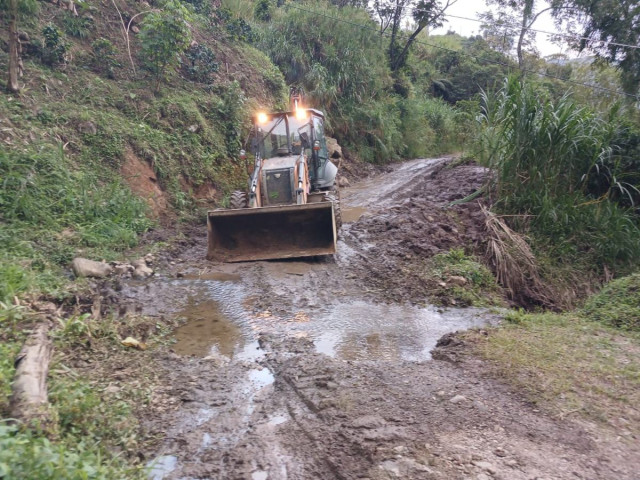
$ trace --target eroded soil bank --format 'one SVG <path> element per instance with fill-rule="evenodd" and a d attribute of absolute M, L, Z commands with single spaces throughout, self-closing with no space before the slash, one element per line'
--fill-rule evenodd
<path fill-rule="evenodd" d="M 230 265 L 205 262 L 205 229 L 185 241 L 182 249 L 157 255 L 158 274 L 148 281 L 125 283 L 118 295 L 121 311 L 135 311 L 158 319 L 183 317 L 188 321 L 175 332 L 176 344 L 152 353 L 160 379 L 144 412 L 143 425 L 148 436 L 158 439 L 146 454 L 153 479 L 471 479 L 637 479 L 638 445 L 617 439 L 595 425 L 566 418 L 555 418 L 525 402 L 522 396 L 486 374 L 486 366 L 477 358 L 455 354 L 465 345 L 446 333 L 498 323 L 501 316 L 493 309 L 433 307 L 428 300 L 436 285 L 423 275 L 426 259 L 455 247 L 481 251 L 484 239 L 480 207 L 476 202 L 450 208 L 443 208 L 477 190 L 487 172 L 473 164 L 447 169 L 448 158 L 409 162 L 342 192 L 345 223 L 335 258 L 304 261 L 259 262 Z"/>

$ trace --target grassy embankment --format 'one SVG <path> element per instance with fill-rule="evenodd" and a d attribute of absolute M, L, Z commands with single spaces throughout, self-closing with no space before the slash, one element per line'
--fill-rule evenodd
<path fill-rule="evenodd" d="M 525 277 L 526 284 L 520 293 L 524 298 L 551 307 L 572 310 L 565 314 L 512 312 L 502 327 L 490 329 L 487 337 L 474 332 L 466 334 L 474 352 L 487 360 L 499 378 L 511 384 L 529 400 L 544 407 L 560 418 L 575 414 L 608 425 L 625 438 L 640 431 L 640 418 L 636 407 L 640 398 L 640 276 L 635 272 L 640 256 L 640 239 L 637 212 L 633 207 L 638 199 L 638 130 L 620 108 L 602 113 L 576 104 L 569 96 L 553 102 L 541 91 L 511 79 L 497 95 L 488 95 L 485 100 L 485 127 L 482 143 L 485 161 L 496 173 L 491 191 L 494 196 L 493 210 L 520 235 L 514 238 L 528 240 L 536 257 L 527 256 L 515 241 L 497 249 L 493 260 L 504 278 Z M 621 276 L 584 300 L 585 294 L 598 288 L 598 279 L 613 272 Z"/>
<path fill-rule="evenodd" d="M 599 293 L 589 298 L 583 308 L 567 314 L 514 312 L 506 316 L 506 322 L 502 327 L 489 330 L 488 337 L 472 331 L 464 335 L 475 353 L 488 361 L 494 374 L 511 385 L 529 401 L 561 419 L 569 417 L 584 418 L 609 427 L 614 433 L 629 441 L 640 433 L 640 415 L 637 409 L 640 396 L 640 276 L 636 274 L 611 282 Z"/>

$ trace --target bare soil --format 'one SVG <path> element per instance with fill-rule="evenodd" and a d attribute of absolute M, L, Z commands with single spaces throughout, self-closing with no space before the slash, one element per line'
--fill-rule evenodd
<path fill-rule="evenodd" d="M 217 264 L 204 261 L 206 245 L 204 227 L 156 258 L 157 276 L 148 281 L 120 284 L 117 302 L 121 311 L 141 313 L 159 321 L 183 317 L 187 323 L 176 332 L 177 344 L 149 352 L 159 379 L 150 396 L 149 405 L 139 409 L 145 435 L 156 440 L 143 454 L 152 468 L 150 479 L 489 479 L 638 479 L 639 443 L 616 438 L 612 432 L 592 423 L 552 416 L 491 375 L 481 359 L 462 354 L 466 345 L 450 331 L 499 323 L 499 315 L 487 310 L 428 307 L 432 286 L 415 274 L 429 257 L 457 246 L 482 253 L 484 228 L 477 202 L 444 209 L 450 202 L 474 193 L 488 173 L 474 164 L 447 168 L 450 158 L 411 161 L 342 191 L 345 222 L 335 259 Z"/>

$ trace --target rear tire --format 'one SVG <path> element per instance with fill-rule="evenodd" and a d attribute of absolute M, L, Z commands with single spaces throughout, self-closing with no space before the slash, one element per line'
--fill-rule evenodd
<path fill-rule="evenodd" d="M 235 209 L 248 208 L 248 197 L 246 192 L 240 191 L 233 191 L 230 197 L 230 208 Z"/>

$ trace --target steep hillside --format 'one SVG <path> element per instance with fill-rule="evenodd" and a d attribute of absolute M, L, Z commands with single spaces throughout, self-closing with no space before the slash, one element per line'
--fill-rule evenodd
<path fill-rule="evenodd" d="M 236 157 L 246 135 L 249 113 L 259 107 L 274 107 L 286 101 L 287 90 L 282 75 L 266 56 L 246 42 L 251 29 L 221 15 L 189 13 L 187 28 L 188 48 L 160 75 L 155 74 L 140 40 L 144 33 L 144 20 L 158 13 L 159 6 L 143 2 L 90 0 L 76 5 L 77 14 L 53 3 L 38 2 L 37 14 L 20 17 L 19 28 L 24 69 L 19 95 L 0 95 L 0 140 L 4 147 L 0 153 L 1 204 L 0 236 L 7 247 L 0 255 L 0 301 L 33 287 L 52 292 L 58 284 L 57 265 L 66 265 L 77 252 L 108 258 L 134 245 L 139 234 L 155 223 L 175 222 L 181 215 L 195 213 L 195 207 L 219 205 L 231 190 L 245 183 L 246 165 Z M 3 30 L 0 70 L 7 71 L 7 33 Z"/>

